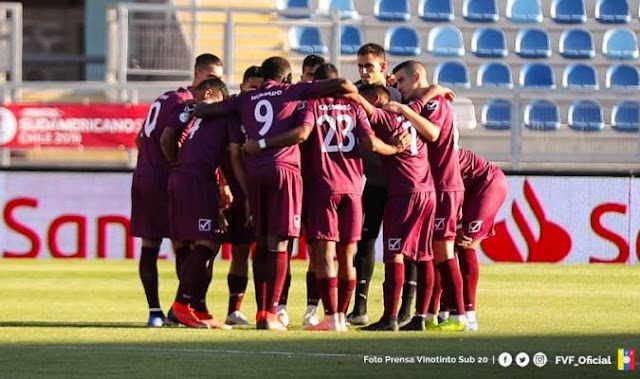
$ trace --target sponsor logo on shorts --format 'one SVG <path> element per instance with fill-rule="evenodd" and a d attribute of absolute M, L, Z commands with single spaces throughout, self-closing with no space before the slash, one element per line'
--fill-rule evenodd
<path fill-rule="evenodd" d="M 445 218 L 436 218 L 435 221 L 435 225 L 434 223 L 435 230 L 444 230 L 445 226 Z"/>
<path fill-rule="evenodd" d="M 301 216 L 299 215 L 294 215 L 293 218 L 294 227 L 296 228 L 300 228 L 301 226 Z"/>
<path fill-rule="evenodd" d="M 211 226 L 212 220 L 210 219 L 199 219 L 198 221 L 198 225 L 199 231 L 203 232 L 207 232 L 211 231 Z"/>
<path fill-rule="evenodd" d="M 388 250 L 391 251 L 400 251 L 402 239 L 400 238 L 389 238 L 388 241 Z"/>
<path fill-rule="evenodd" d="M 468 229 L 468 233 L 477 233 L 480 231 L 483 221 L 484 220 L 473 220 L 469 225 Z"/>

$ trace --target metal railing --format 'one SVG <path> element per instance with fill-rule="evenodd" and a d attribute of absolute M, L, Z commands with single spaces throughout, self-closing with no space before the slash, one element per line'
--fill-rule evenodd
<path fill-rule="evenodd" d="M 22 36 L 23 30 L 22 3 L 0 2 L 0 83 L 9 81 L 13 84 L 20 84 L 22 81 L 22 56 L 23 40 Z"/>

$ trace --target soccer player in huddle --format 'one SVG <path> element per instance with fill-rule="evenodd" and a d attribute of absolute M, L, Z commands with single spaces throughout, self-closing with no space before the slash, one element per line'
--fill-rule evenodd
<path fill-rule="evenodd" d="M 216 171 L 227 153 L 227 147 L 231 143 L 231 150 L 239 151 L 241 145 L 244 141 L 234 117 L 207 120 L 196 119 L 190 128 L 183 144 L 178 153 L 177 162 L 171 172 L 169 181 L 171 230 L 172 239 L 179 241 L 193 241 L 192 248 L 183 265 L 177 295 L 172 307 L 173 314 L 177 321 L 186 326 L 197 328 L 231 329 L 231 327 L 213 318 L 208 311 L 205 300 L 209 282 L 207 276 L 221 243 L 222 234 L 225 228 L 225 221 L 220 204 L 216 175 Z M 205 80 L 194 89 L 198 100 L 207 99 L 218 103 L 228 96 L 227 88 L 220 79 L 214 78 Z M 244 177 L 239 177 L 240 185 L 245 186 Z"/>
<path fill-rule="evenodd" d="M 439 331 L 466 331 L 466 322 L 462 286 L 462 277 L 458 261 L 455 256 L 455 243 L 457 218 L 461 208 L 464 194 L 464 186 L 460 172 L 458 156 L 458 140 L 459 136 L 455 123 L 454 113 L 449 101 L 445 96 L 439 95 L 423 106 L 421 116 L 429 122 L 428 127 L 420 132 L 429 141 L 428 154 L 436 189 L 436 210 L 433 240 L 434 257 L 439 281 L 446 290 L 450 297 L 448 304 L 452 304 L 450 317 L 438 326 Z M 405 100 L 423 103 L 421 99 L 415 99 L 416 91 L 428 87 L 426 66 L 417 61 L 406 61 L 395 67 L 393 71 L 397 82 L 397 86 Z M 432 307 L 427 322 L 432 327 L 437 321 Z M 439 304 L 439 299 L 432 299 L 432 304 Z"/>
<path fill-rule="evenodd" d="M 360 105 L 350 100 L 337 97 L 325 97 L 315 100 L 308 100 L 300 110 L 301 120 L 298 124 L 306 128 L 306 161 L 304 169 L 308 172 L 305 196 L 313 200 L 308 203 L 307 216 L 308 220 L 307 231 L 313 246 L 318 289 L 325 309 L 325 318 L 316 325 L 307 325 L 305 330 L 328 331 L 347 331 L 346 312 L 355 286 L 356 274 L 353 262 L 357 242 L 360 238 L 362 226 L 362 208 L 361 195 L 364 182 L 362 161 L 359 144 L 366 150 L 388 155 L 399 153 L 407 146 L 410 138 L 405 132 L 393 137 L 393 145 L 388 145 L 376 138 Z M 314 80 L 336 79 L 340 75 L 333 64 L 325 64 L 316 69 Z M 337 255 L 339 265 L 338 272 L 334 269 L 334 259 Z"/>
<path fill-rule="evenodd" d="M 367 313 L 367 299 L 370 283 L 375 265 L 376 254 L 375 245 L 382 223 L 384 209 L 387 196 L 387 187 L 383 173 L 382 165 L 379 155 L 363 150 L 362 154 L 366 181 L 362 198 L 364 217 L 364 221 L 361 240 L 358 242 L 355 260 L 357 275 L 357 281 L 353 311 L 347 318 L 350 323 L 356 325 L 366 325 L 369 320 Z M 383 47 L 374 43 L 369 43 L 362 46 L 357 53 L 357 63 L 360 80 L 356 85 L 387 85 L 387 69 L 386 54 Z M 396 88 L 388 86 L 392 101 L 401 101 L 401 96 Z"/>
<path fill-rule="evenodd" d="M 285 58 L 273 57 L 264 61 L 261 66 L 264 82 L 258 89 L 232 97 L 220 103 L 200 103 L 196 108 L 196 116 L 206 118 L 237 114 L 250 140 L 245 144 L 248 198 L 255 227 L 257 244 L 253 261 L 257 308 L 256 320 L 258 329 L 287 330 L 277 318 L 276 313 L 288 267 L 288 239 L 298 237 L 300 232 L 301 193 L 302 187 L 300 172 L 300 153 L 297 145 L 292 145 L 291 141 L 300 141 L 299 131 L 295 124 L 295 111 L 300 105 L 300 100 L 320 97 L 336 93 L 357 92 L 355 86 L 344 78 L 319 82 L 291 84 L 291 66 Z"/>
<path fill-rule="evenodd" d="M 229 298 L 227 315 L 225 323 L 229 325 L 247 325 L 248 321 L 241 308 L 248 281 L 248 261 L 251 245 L 255 240 L 255 233 L 249 222 L 245 207 L 246 197 L 237 179 L 232 167 L 230 151 L 228 151 L 220 166 L 226 182 L 229 186 L 232 194 L 232 201 L 228 209 L 223 210 L 228 224 L 224 237 L 224 241 L 231 244 L 232 255 L 227 280 L 229 291 Z M 254 90 L 260 86 L 263 80 L 259 66 L 251 66 L 245 70 L 240 88 L 242 92 Z"/>
<path fill-rule="evenodd" d="M 211 54 L 202 54 L 196 58 L 193 81 L 189 87 L 166 92 L 157 98 L 150 107 L 142 129 L 136 139 L 138 150 L 138 160 L 133 175 L 131 194 L 131 235 L 142 238 L 142 245 L 139 266 L 139 274 L 145 293 L 149 309 L 148 327 L 158 327 L 169 323 L 165 317 L 159 302 L 157 260 L 162 239 L 170 236 L 168 203 L 168 181 L 170 166 L 163 153 L 167 145 L 175 157 L 179 133 L 173 140 L 163 137 L 165 130 L 173 128 L 181 132 L 190 120 L 185 110 L 186 102 L 194 99 L 192 89 L 209 77 L 222 75 L 222 63 L 219 58 Z M 183 262 L 189 251 L 189 247 L 173 241 L 173 247 L 176 257 L 176 271 L 179 276 Z"/>

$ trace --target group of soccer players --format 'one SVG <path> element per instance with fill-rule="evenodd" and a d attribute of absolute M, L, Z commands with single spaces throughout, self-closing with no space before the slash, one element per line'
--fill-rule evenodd
<path fill-rule="evenodd" d="M 382 222 L 385 268 L 383 317 L 361 330 L 476 330 L 475 301 L 479 270 L 476 249 L 482 239 L 491 236 L 494 218 L 507 195 L 506 176 L 495 166 L 460 146 L 451 102 L 455 94 L 446 88 L 428 84 L 426 67 L 418 61 L 405 61 L 388 73 L 384 48 L 375 44 L 365 44 L 357 53 L 360 81 L 355 84 L 339 76 L 335 66 L 312 54 L 304 60 L 301 81 L 293 85 L 289 61 L 275 56 L 246 70 L 238 95 L 229 95 L 222 79 L 222 62 L 211 53 L 197 57 L 191 86 L 162 94 L 152 105 L 137 139 L 139 155 L 132 183 L 132 234 L 143 239 L 139 269 L 150 312 L 148 326 L 180 324 L 196 328 L 230 329 L 232 325 L 245 325 L 249 322 L 240 309 L 248 280 L 248 259 L 252 243 L 256 243 L 252 260 L 257 309 L 256 328 L 286 331 L 289 323 L 286 305 L 291 278 L 289 263 L 293 241 L 303 230 L 309 245 L 310 260 L 307 275 L 307 309 L 302 321 L 306 330 L 346 331 L 349 325 L 368 325 L 366 302 L 375 261 L 375 244 Z M 228 276 L 229 294 L 228 315 L 224 323 L 211 316 L 205 303 L 215 257 L 222 241 L 232 243 L 232 261 Z M 179 285 L 174 302 L 166 318 L 159 303 L 156 261 L 162 238 L 170 238 L 174 247 Z M 352 313 L 346 313 L 355 289 L 356 297 Z M 319 299 L 324 307 L 324 318 L 318 318 Z M 413 297 L 416 301 L 414 317 L 410 317 Z"/>

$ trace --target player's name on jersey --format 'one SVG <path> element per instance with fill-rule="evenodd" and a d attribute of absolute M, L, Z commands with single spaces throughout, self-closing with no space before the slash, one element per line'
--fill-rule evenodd
<path fill-rule="evenodd" d="M 331 104 L 327 105 L 323 104 L 319 104 L 321 105 L 318 105 L 318 109 L 324 111 L 329 111 L 333 110 L 342 111 L 350 111 L 352 108 L 350 104 Z"/>
<path fill-rule="evenodd" d="M 251 100 L 257 100 L 263 97 L 270 97 L 279 96 L 283 94 L 282 90 L 277 90 L 273 91 L 269 91 L 260 93 L 256 95 L 251 96 Z"/>

